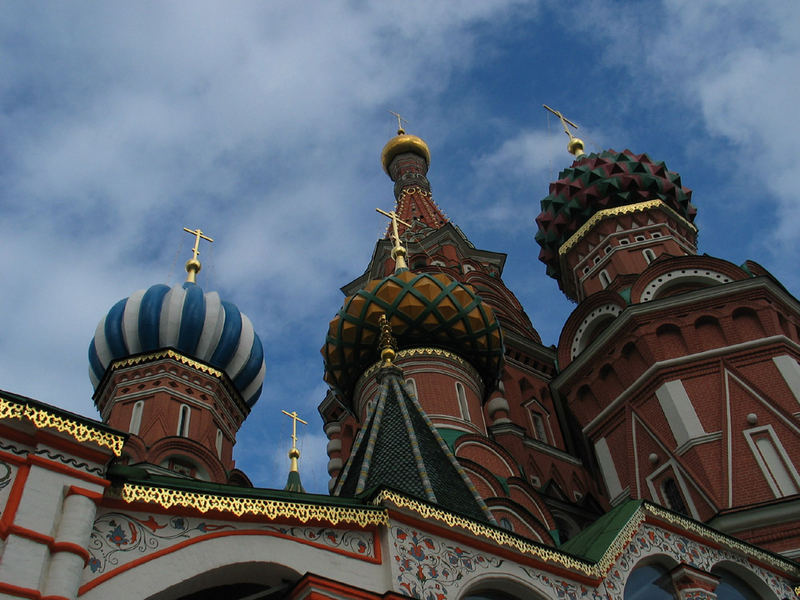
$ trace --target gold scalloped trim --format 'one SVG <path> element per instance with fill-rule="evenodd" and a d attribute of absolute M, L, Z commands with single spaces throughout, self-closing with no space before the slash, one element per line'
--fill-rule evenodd
<path fill-rule="evenodd" d="M 600 221 L 608 217 L 644 211 L 653 208 L 660 208 L 664 209 L 672 216 L 680 221 L 686 226 L 696 233 L 697 228 L 674 210 L 659 199 L 649 201 L 606 209 L 597 212 L 588 220 L 560 246 L 558 251 L 561 258 L 580 241 L 588 230 L 593 227 Z"/>
<path fill-rule="evenodd" d="M 108 368 L 110 370 L 131 366 L 166 358 L 171 358 L 185 365 L 218 378 L 222 378 L 224 374 L 223 372 L 198 361 L 189 358 L 171 349 L 167 349 L 151 353 L 114 361 Z"/>
<path fill-rule="evenodd" d="M 440 357 L 450 359 L 469 372 L 472 377 L 480 378 L 474 367 L 464 359 L 458 355 L 450 351 L 439 348 L 427 347 L 417 347 L 400 350 L 395 355 L 394 363 L 403 358 L 424 357 Z M 368 378 L 378 371 L 383 363 L 379 360 L 372 365 L 359 377 L 359 381 L 363 379 Z"/>
<path fill-rule="evenodd" d="M 117 457 L 121 457 L 125 436 L 108 432 L 84 423 L 79 422 L 70 418 L 58 415 L 45 409 L 19 403 L 0 397 L 0 419 L 9 418 L 31 421 L 37 428 L 50 428 L 69 435 L 79 442 L 92 442 L 100 446 L 110 449 Z"/>
<path fill-rule="evenodd" d="M 471 533 L 491 540 L 500 545 L 509 547 L 526 555 L 532 555 L 544 561 L 552 562 L 572 570 L 579 571 L 590 577 L 600 577 L 598 566 L 544 546 L 531 543 L 497 528 L 475 521 L 406 497 L 384 489 L 374 500 L 375 505 L 387 501 L 401 508 L 410 509 L 425 519 L 434 519 L 443 523 L 450 527 L 457 527 L 465 529 Z"/>
<path fill-rule="evenodd" d="M 234 514 L 238 517 L 246 514 L 263 516 L 269 519 L 289 518 L 298 520 L 303 523 L 310 521 L 322 521 L 334 525 L 350 523 L 363 527 L 374 525 L 388 525 L 388 516 L 385 510 L 371 510 L 358 508 L 327 506 L 257 498 L 241 498 L 145 486 L 137 484 L 124 484 L 119 497 L 127 503 L 138 502 L 155 503 L 166 509 L 178 506 L 196 509 L 203 513 L 212 510 Z"/>

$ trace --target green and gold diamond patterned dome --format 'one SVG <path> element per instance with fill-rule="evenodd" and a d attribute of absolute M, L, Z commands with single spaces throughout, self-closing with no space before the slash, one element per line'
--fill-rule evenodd
<path fill-rule="evenodd" d="M 379 319 L 382 314 L 386 315 L 398 344 L 399 349 L 424 346 L 451 350 L 472 364 L 490 389 L 498 377 L 503 359 L 503 346 L 501 329 L 492 309 L 467 285 L 462 284 L 443 274 L 416 274 L 408 270 L 402 270 L 385 278 L 371 281 L 363 288 L 348 298 L 330 324 L 325 344 L 321 350 L 325 363 L 325 380 L 346 396 L 350 395 L 358 378 L 365 369 L 378 360 L 377 344 L 380 334 Z"/>
<path fill-rule="evenodd" d="M 680 174 L 668 170 L 664 162 L 651 160 L 647 154 L 636 155 L 628 149 L 622 152 L 608 150 L 604 152 L 578 156 L 572 166 L 560 172 L 558 181 L 550 184 L 549 195 L 541 201 L 541 212 L 536 219 L 538 229 L 535 238 L 541 249 L 538 259 L 547 265 L 547 275 L 557 279 L 561 276 L 558 252 L 561 245 L 599 210 L 659 199 L 689 222 L 693 222 L 697 211 L 691 203 L 691 191 L 681 185 Z"/>

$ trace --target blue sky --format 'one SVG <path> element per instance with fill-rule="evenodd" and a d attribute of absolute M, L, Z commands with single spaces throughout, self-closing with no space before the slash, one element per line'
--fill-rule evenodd
<path fill-rule="evenodd" d="M 800 3 L 787 1 L 630 2 L 480 1 L 378 3 L 356 2 L 7 2 L 0 23 L 0 268 L 0 387 L 94 417 L 85 353 L 98 321 L 117 300 L 154 283 L 178 283 L 192 242 L 182 227 L 201 228 L 217 240 L 201 254 L 200 285 L 236 303 L 252 320 L 266 348 L 267 378 L 262 397 L 240 432 L 235 457 L 257 486 L 283 487 L 288 465 L 290 422 L 279 410 L 296 410 L 311 423 L 302 432 L 302 478 L 311 491 L 327 490 L 325 443 L 315 405 L 325 396 L 320 350 L 329 321 L 343 302 L 339 287 L 362 274 L 386 222 L 373 209 L 393 207 L 392 185 L 379 166 L 379 152 L 396 127 L 389 109 L 405 115 L 408 131 L 424 138 L 433 152 L 429 176 L 437 202 L 478 248 L 509 253 L 504 280 L 518 296 L 546 344 L 556 344 L 560 326 L 573 308 L 538 262 L 534 220 L 549 183 L 571 162 L 558 123 L 540 107 L 544 102 L 578 122 L 589 151 L 612 148 L 646 152 L 680 172 L 698 210 L 700 251 L 739 263 L 750 257 L 764 265 L 797 295 L 800 206 L 792 178 L 798 174 L 793 150 L 800 133 L 795 98 L 800 85 Z"/>

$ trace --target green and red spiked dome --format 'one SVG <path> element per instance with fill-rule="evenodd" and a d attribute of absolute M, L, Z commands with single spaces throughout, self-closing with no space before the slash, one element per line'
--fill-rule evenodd
<path fill-rule="evenodd" d="M 535 238 L 541 248 L 539 259 L 547 265 L 547 274 L 556 279 L 560 277 L 559 249 L 578 229 L 596 213 L 605 209 L 659 199 L 689 222 L 693 222 L 697 211 L 691 203 L 691 191 L 682 187 L 679 173 L 669 171 L 663 161 L 654 162 L 645 154 L 636 155 L 629 150 L 620 153 L 613 150 L 579 156 L 571 166 L 560 173 L 557 181 L 550 184 L 549 195 L 541 201 L 541 212 L 536 219 L 538 229 Z"/>
<path fill-rule="evenodd" d="M 443 274 L 415 273 L 408 270 L 401 270 L 387 277 L 370 281 L 364 288 L 345 299 L 344 304 L 330 323 L 325 343 L 321 350 L 325 364 L 325 381 L 346 396 L 350 395 L 360 375 L 379 358 L 377 345 L 380 335 L 379 317 L 385 313 L 400 349 L 418 347 L 433 347 L 452 351 L 473 365 L 481 376 L 487 389 L 491 389 L 499 375 L 503 360 L 503 345 L 501 329 L 492 309 L 484 303 L 469 285 L 462 284 Z"/>

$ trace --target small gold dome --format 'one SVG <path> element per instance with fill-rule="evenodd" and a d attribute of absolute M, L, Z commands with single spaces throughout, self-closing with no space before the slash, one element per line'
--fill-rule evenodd
<path fill-rule="evenodd" d="M 389 140 L 382 150 L 381 159 L 384 171 L 389 175 L 389 166 L 394 158 L 400 154 L 409 152 L 414 153 L 424 158 L 428 167 L 430 164 L 430 152 L 427 144 L 420 138 L 416 136 L 405 134 L 401 129 L 397 136 Z"/>

